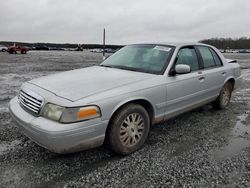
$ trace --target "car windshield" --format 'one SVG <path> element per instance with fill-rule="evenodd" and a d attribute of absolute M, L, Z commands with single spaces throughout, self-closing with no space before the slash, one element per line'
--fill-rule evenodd
<path fill-rule="evenodd" d="M 130 45 L 123 48 L 111 56 L 103 62 L 100 66 L 103 66 L 128 70 L 156 74 L 161 74 L 166 66 L 171 56 L 173 49 L 174 48 L 170 46 L 154 45 Z"/>

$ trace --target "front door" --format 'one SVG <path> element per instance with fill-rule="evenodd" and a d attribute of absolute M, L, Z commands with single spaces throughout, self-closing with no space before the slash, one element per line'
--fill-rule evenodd
<path fill-rule="evenodd" d="M 203 91 L 204 75 L 200 68 L 201 68 L 195 48 L 192 46 L 188 46 L 190 47 L 185 47 L 180 49 L 177 55 L 175 63 L 173 67 L 178 64 L 185 64 L 190 66 L 192 72 L 185 74 L 177 74 L 173 76 L 169 76 L 167 82 L 168 82 L 167 87 L 167 98 L 166 117 L 170 116 L 193 107 L 200 103 L 204 100 Z"/>

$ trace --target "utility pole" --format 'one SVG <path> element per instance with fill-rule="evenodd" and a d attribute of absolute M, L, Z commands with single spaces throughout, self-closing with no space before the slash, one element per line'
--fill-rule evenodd
<path fill-rule="evenodd" d="M 105 58 L 105 36 L 106 38 L 105 33 L 105 29 L 104 27 L 103 34 L 103 61 Z"/>

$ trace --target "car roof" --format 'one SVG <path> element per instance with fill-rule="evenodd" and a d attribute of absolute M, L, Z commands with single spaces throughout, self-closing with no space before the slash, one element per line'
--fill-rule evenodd
<path fill-rule="evenodd" d="M 189 46 L 198 45 L 207 46 L 211 46 L 203 43 L 191 42 L 154 42 L 152 43 L 144 43 L 132 44 L 135 45 L 161 45 L 172 46 L 176 47 Z"/>

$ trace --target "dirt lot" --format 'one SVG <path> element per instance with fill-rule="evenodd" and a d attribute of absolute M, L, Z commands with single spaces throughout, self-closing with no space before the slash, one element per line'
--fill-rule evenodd
<path fill-rule="evenodd" d="M 227 58 L 238 59 L 241 65 L 244 80 L 240 89 L 234 92 L 231 103 L 226 110 L 216 111 L 208 105 L 170 120 L 164 123 L 152 127 L 149 137 L 143 149 L 129 156 L 123 157 L 118 157 L 104 147 L 72 154 L 63 155 L 55 154 L 37 145 L 24 136 L 18 129 L 16 125 L 11 119 L 8 110 L 8 101 L 16 95 L 21 84 L 30 79 L 66 70 L 74 69 L 94 65 L 101 61 L 101 55 L 88 52 L 37 52 L 33 51 L 25 55 L 10 55 L 6 53 L 0 53 L 0 187 L 122 187 L 157 187 L 161 186 L 172 187 L 250 187 L 250 54 L 225 54 Z"/>

